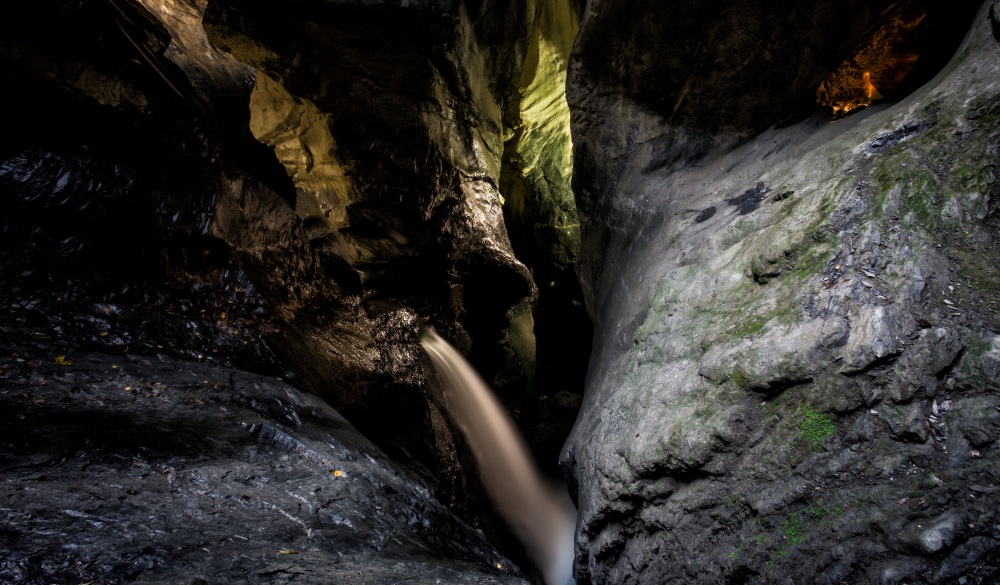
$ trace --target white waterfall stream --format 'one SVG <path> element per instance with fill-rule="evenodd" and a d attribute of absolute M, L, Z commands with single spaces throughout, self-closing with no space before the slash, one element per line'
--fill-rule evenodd
<path fill-rule="evenodd" d="M 543 478 L 517 428 L 488 386 L 460 353 L 443 339 L 431 328 L 427 328 L 421 338 L 421 344 L 430 357 L 443 387 L 445 407 L 463 433 L 477 459 L 488 495 L 501 516 L 525 546 L 529 556 L 542 572 L 547 585 L 572 585 L 573 542 L 576 512 L 567 495 L 561 494 Z"/>

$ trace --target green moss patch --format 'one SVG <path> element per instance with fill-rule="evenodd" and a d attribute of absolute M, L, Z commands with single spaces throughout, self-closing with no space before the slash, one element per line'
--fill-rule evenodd
<path fill-rule="evenodd" d="M 823 441 L 827 438 L 835 434 L 836 428 L 832 421 L 830 415 L 818 412 L 809 407 L 797 417 L 797 424 L 801 437 L 817 449 L 821 447 Z"/>

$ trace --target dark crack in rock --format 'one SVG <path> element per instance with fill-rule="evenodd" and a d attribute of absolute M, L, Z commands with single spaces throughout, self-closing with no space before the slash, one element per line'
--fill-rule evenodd
<path fill-rule="evenodd" d="M 1000 5 L 994 3 L 991 9 L 991 24 L 994 38 L 1000 41 Z"/>
<path fill-rule="evenodd" d="M 694 220 L 695 223 L 702 223 L 713 217 L 716 213 L 717 209 L 716 206 L 710 206 L 697 214 Z"/>
<path fill-rule="evenodd" d="M 871 154 L 881 152 L 915 136 L 929 129 L 933 126 L 933 122 L 929 122 L 921 120 L 918 120 L 907 124 L 895 131 L 878 135 L 875 139 L 869 142 L 865 147 L 867 152 Z"/>
<path fill-rule="evenodd" d="M 748 189 L 741 194 L 735 197 L 725 199 L 726 203 L 736 208 L 739 215 L 746 215 L 758 209 L 769 190 L 761 181 L 755 187 Z"/>

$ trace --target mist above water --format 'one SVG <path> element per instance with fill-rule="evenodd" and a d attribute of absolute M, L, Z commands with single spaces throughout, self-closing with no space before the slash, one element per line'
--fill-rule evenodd
<path fill-rule="evenodd" d="M 567 496 L 559 493 L 543 478 L 529 452 L 526 443 L 500 403 L 483 380 L 461 354 L 437 334 L 433 328 L 427 328 L 421 336 L 421 344 L 430 357 L 442 384 L 444 406 L 463 433 L 476 457 L 487 493 L 500 515 L 526 547 L 529 556 L 542 572 L 547 585 L 572 585 L 573 542 L 576 512 Z"/>

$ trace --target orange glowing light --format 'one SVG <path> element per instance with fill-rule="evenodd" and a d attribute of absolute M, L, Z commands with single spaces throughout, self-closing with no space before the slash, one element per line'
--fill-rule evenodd
<path fill-rule="evenodd" d="M 874 86 L 871 82 L 871 73 L 868 71 L 863 71 L 863 81 L 865 94 L 867 99 L 871 100 L 875 94 L 876 90 Z"/>
<path fill-rule="evenodd" d="M 848 58 L 821 83 L 816 94 L 818 104 L 827 108 L 837 117 L 884 99 L 882 92 L 890 94 L 897 89 L 916 64 L 921 48 L 927 43 L 929 27 L 924 21 L 927 14 L 920 6 L 907 3 L 894 3 L 878 16 L 880 24 L 857 47 L 853 55 Z"/>

